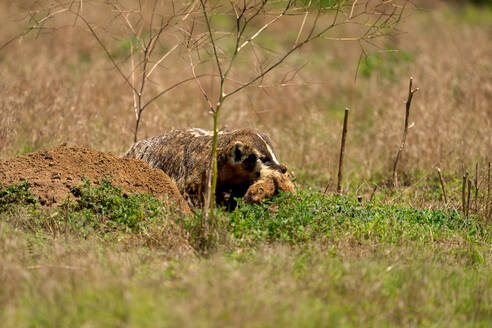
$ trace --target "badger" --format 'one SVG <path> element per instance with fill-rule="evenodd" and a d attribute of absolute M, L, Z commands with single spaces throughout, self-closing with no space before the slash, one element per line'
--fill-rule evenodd
<path fill-rule="evenodd" d="M 123 157 L 141 159 L 147 162 L 150 167 L 163 170 L 176 184 L 180 192 L 192 207 L 197 208 L 203 205 L 207 176 L 211 155 L 213 132 L 197 128 L 173 130 L 158 136 L 138 141 L 125 153 Z M 265 134 L 252 129 L 218 131 L 217 156 L 218 173 L 215 199 L 217 204 L 224 206 L 230 209 L 236 206 L 235 198 L 244 196 L 250 187 L 264 177 L 266 172 L 276 171 L 281 176 L 286 175 L 287 167 L 279 162 L 274 151 L 270 138 Z M 290 185 L 280 190 L 293 191 L 294 187 Z M 247 199 L 255 199 L 253 196 Z M 272 195 L 271 191 L 268 195 Z"/>

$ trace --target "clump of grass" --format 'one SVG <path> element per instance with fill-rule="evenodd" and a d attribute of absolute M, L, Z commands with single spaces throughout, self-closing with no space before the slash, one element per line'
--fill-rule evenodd
<path fill-rule="evenodd" d="M 118 229 L 123 229 L 131 231 L 139 231 L 143 225 L 147 224 L 164 214 L 169 206 L 152 195 L 135 193 L 131 194 L 126 193 L 119 187 L 111 185 L 111 179 L 103 179 L 96 185 L 92 185 L 90 180 L 85 180 L 84 184 L 71 189 L 73 195 L 77 197 L 74 201 L 69 200 L 62 206 L 76 217 L 84 216 L 94 226 L 98 226 L 102 220 L 107 228 Z"/>
<path fill-rule="evenodd" d="M 428 243 L 460 236 L 475 240 L 490 239 L 491 228 L 483 225 L 472 218 L 464 219 L 461 213 L 456 210 L 434 210 L 420 209 L 409 206 L 402 206 L 386 204 L 378 201 L 367 202 L 362 205 L 354 198 L 335 195 L 323 196 L 320 192 L 309 189 L 300 189 L 295 197 L 284 194 L 272 200 L 256 205 L 241 204 L 234 212 L 223 218 L 232 234 L 239 240 L 249 242 L 285 242 L 293 244 L 298 244 L 317 239 L 335 240 L 349 236 L 353 239 L 362 242 L 366 241 L 393 244 L 400 244 L 412 241 Z"/>
<path fill-rule="evenodd" d="M 0 184 L 0 212 L 5 211 L 9 208 L 14 205 L 37 205 L 37 199 L 30 193 L 29 188 L 29 182 L 24 182 L 20 184 L 15 184 L 5 187 Z"/>
<path fill-rule="evenodd" d="M 110 179 L 104 179 L 93 185 L 88 179 L 82 185 L 72 188 L 72 193 L 75 199 L 67 197 L 66 201 L 60 206 L 53 208 L 40 207 L 30 193 L 28 184 L 16 185 L 1 190 L 7 196 L 0 199 L 0 209 L 3 214 L 4 221 L 27 233 L 54 238 L 64 237 L 89 238 L 94 235 L 106 241 L 129 243 L 133 245 L 145 245 L 152 248 L 168 250 L 173 253 L 188 252 L 193 250 L 183 236 L 183 230 L 175 223 L 182 219 L 183 214 L 169 204 L 165 199 L 161 200 L 150 194 L 125 193 L 121 188 L 112 185 Z"/>

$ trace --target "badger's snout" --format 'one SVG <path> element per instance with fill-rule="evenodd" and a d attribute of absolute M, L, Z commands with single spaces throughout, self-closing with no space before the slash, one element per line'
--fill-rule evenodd
<path fill-rule="evenodd" d="M 271 169 L 281 172 L 283 174 L 285 174 L 287 172 L 288 168 L 284 165 L 283 164 L 267 163 L 266 165 Z"/>

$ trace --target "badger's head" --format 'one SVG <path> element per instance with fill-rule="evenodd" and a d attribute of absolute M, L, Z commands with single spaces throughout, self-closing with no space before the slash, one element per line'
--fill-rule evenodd
<path fill-rule="evenodd" d="M 231 149 L 229 153 L 228 162 L 229 166 L 234 169 L 235 173 L 241 175 L 249 176 L 251 180 L 256 180 L 260 175 L 262 169 L 266 168 L 276 170 L 282 173 L 286 173 L 287 169 L 285 165 L 279 163 L 276 158 L 274 153 L 266 147 L 257 147 L 243 143 L 242 141 L 236 141 Z"/>
<path fill-rule="evenodd" d="M 265 135 L 253 130 L 238 130 L 218 136 L 228 140 L 223 143 L 223 154 L 227 156 L 224 164 L 220 169 L 219 178 L 226 185 L 253 184 L 260 176 L 263 169 L 275 170 L 281 173 L 286 173 L 287 169 L 285 165 L 279 163 L 274 152 L 270 139 Z"/>
<path fill-rule="evenodd" d="M 287 167 L 279 163 L 273 149 L 270 139 L 265 135 L 255 130 L 243 129 L 245 130 L 221 131 L 219 134 L 218 144 L 220 156 L 217 190 L 217 197 L 218 203 L 226 204 L 230 209 L 235 207 L 234 197 L 243 197 L 246 193 L 249 187 L 259 180 L 266 170 L 279 172 L 279 174 L 283 174 L 287 172 Z"/>

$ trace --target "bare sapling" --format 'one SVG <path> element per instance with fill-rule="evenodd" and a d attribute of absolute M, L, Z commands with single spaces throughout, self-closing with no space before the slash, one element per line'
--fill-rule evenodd
<path fill-rule="evenodd" d="M 441 171 L 441 170 L 438 166 L 437 170 L 439 177 L 440 183 L 442 190 L 444 201 L 444 202 L 447 207 L 448 202 L 448 198 L 447 197 L 445 183 L 442 176 Z"/>
<path fill-rule="evenodd" d="M 210 186 L 206 192 L 205 199 L 209 209 L 202 212 L 207 216 L 215 206 L 215 193 L 217 185 L 217 142 L 220 113 L 226 100 L 246 88 L 260 85 L 272 72 L 277 71 L 290 55 L 298 51 L 307 44 L 318 39 L 352 41 L 369 45 L 374 44 L 373 39 L 397 32 L 396 27 L 400 21 L 407 4 L 406 0 L 377 3 L 370 1 L 308 1 L 302 2 L 291 0 L 281 2 L 268 0 L 216 2 L 198 0 L 186 15 L 188 27 L 182 32 L 185 36 L 183 42 L 188 50 L 191 68 L 194 76 L 199 67 L 206 67 L 213 70 L 215 78 L 213 88 L 204 86 L 197 78 L 197 86 L 207 104 L 213 123 L 213 136 L 211 154 Z M 286 19 L 293 23 L 298 22 L 297 37 L 286 46 L 279 41 L 282 48 L 271 51 L 256 43 L 264 34 L 272 33 L 273 26 Z M 340 24 L 351 24 L 361 30 L 359 36 L 348 38 L 328 34 Z M 218 17 L 225 18 L 232 24 L 220 28 L 213 20 Z M 210 59 L 204 61 L 203 54 Z"/>
<path fill-rule="evenodd" d="M 133 142 L 137 141 L 143 112 L 156 100 L 163 95 L 184 83 L 196 79 L 191 76 L 169 86 L 160 88 L 153 92 L 147 87 L 151 84 L 156 85 L 151 79 L 154 72 L 160 68 L 163 62 L 179 45 L 178 41 L 162 54 L 156 55 L 156 50 L 164 38 L 164 33 L 172 34 L 175 26 L 179 22 L 178 17 L 183 14 L 183 9 L 179 10 L 173 5 L 171 10 L 165 13 L 160 13 L 158 7 L 159 1 L 155 0 L 150 3 L 150 7 L 146 8 L 139 2 L 138 8 L 126 8 L 118 1 L 112 1 L 107 3 L 126 29 L 128 34 L 133 40 L 130 45 L 130 67 L 125 69 L 122 64 L 118 63 L 112 56 L 108 46 L 99 35 L 95 27 L 80 11 L 80 7 L 77 12 L 70 10 L 85 26 L 103 50 L 108 59 L 125 82 L 131 92 L 133 101 L 133 109 L 135 116 L 135 123 L 133 133 Z"/>
<path fill-rule="evenodd" d="M 410 113 L 411 103 L 414 93 L 420 89 L 418 88 L 412 88 L 413 83 L 413 79 L 414 78 L 410 77 L 408 95 L 406 106 L 405 117 L 403 134 L 400 145 L 394 162 L 393 167 L 392 184 L 394 188 L 398 188 L 398 173 L 397 169 L 400 158 L 405 146 L 408 132 L 409 124 L 409 117 Z"/>
<path fill-rule="evenodd" d="M 342 193 L 343 171 L 343 163 L 345 151 L 345 146 L 347 130 L 348 120 L 349 110 L 350 109 L 346 108 L 344 114 L 344 118 L 342 134 L 341 145 L 340 153 L 339 157 L 338 176 L 337 188 L 337 192 L 340 196 Z"/>
<path fill-rule="evenodd" d="M 170 82 L 168 86 L 158 82 L 153 78 L 166 72 L 163 63 L 177 50 L 181 42 L 176 36 L 179 26 L 183 21 L 183 17 L 189 10 L 190 4 L 179 4 L 172 1 L 164 1 L 154 0 L 146 2 L 140 1 L 130 4 L 117 0 L 113 0 L 99 3 L 79 0 L 61 2 L 51 7 L 42 9 L 51 13 L 33 26 L 40 29 L 46 20 L 63 13 L 73 18 L 72 26 L 60 25 L 64 28 L 80 28 L 91 35 L 100 47 L 117 74 L 124 82 L 133 101 L 133 110 L 135 117 L 135 122 L 133 130 L 133 142 L 137 141 L 144 111 L 159 98 L 185 83 L 203 77 L 203 75 L 184 77 L 180 77 L 177 82 Z M 122 56 L 115 55 L 114 48 L 114 40 L 118 40 L 129 44 L 129 53 Z M 94 15 L 105 15 L 108 26 L 102 26 L 97 24 Z M 21 36 L 33 29 L 31 25 Z"/>

